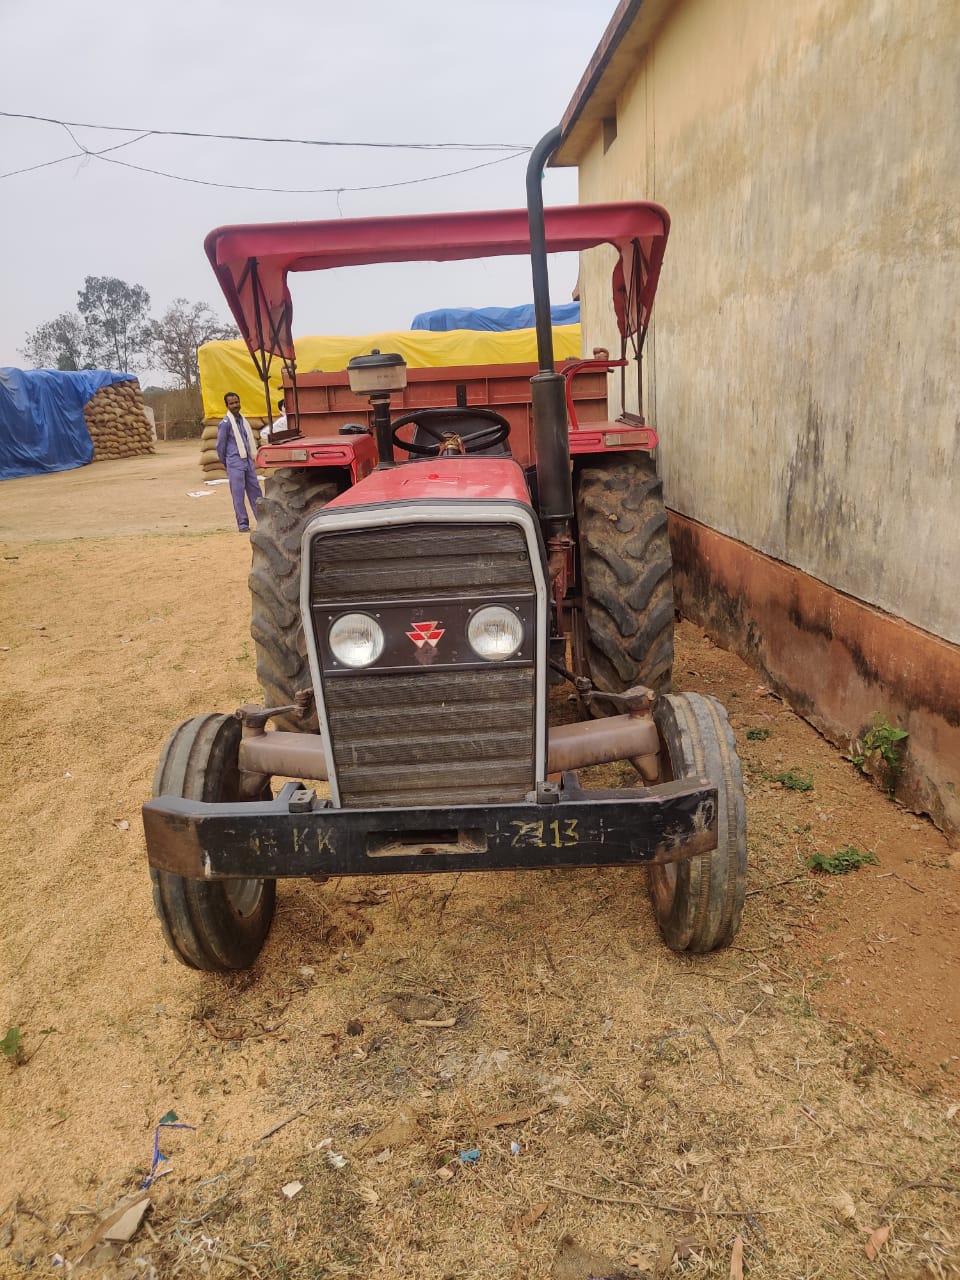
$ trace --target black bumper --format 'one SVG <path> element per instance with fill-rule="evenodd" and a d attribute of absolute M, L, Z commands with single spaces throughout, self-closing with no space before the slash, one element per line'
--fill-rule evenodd
<path fill-rule="evenodd" d="M 419 809 L 335 809 L 295 783 L 287 783 L 272 802 L 218 804 L 161 796 L 142 806 L 149 863 L 159 870 L 194 879 L 263 878 L 493 870 L 572 866 L 628 865 L 676 861 L 712 851 L 717 845 L 717 787 L 705 779 L 691 778 L 650 788 L 601 791 L 580 789 L 575 774 L 564 774 L 562 786 L 545 789 L 540 799 L 523 803 Z"/>

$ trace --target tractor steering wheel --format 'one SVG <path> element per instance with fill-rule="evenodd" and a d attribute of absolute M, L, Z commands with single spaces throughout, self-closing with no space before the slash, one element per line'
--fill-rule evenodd
<path fill-rule="evenodd" d="M 510 433 L 510 423 L 505 417 L 490 409 L 466 406 L 418 410 L 401 416 L 392 423 L 392 443 L 408 453 L 423 456 L 438 456 L 445 453 L 479 453 L 506 440 Z M 412 423 L 436 442 L 431 444 L 421 444 L 399 438 L 399 428 Z M 490 425 L 463 437 L 456 432 L 457 421 L 474 421 L 478 419 L 489 420 Z"/>

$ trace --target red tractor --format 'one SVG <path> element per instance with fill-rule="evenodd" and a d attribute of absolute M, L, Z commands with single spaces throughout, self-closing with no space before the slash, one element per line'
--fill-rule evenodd
<path fill-rule="evenodd" d="M 543 209 L 540 174 L 560 136 L 555 130 L 535 148 L 527 171 L 527 210 L 226 227 L 208 235 L 206 249 L 266 388 L 268 415 L 273 359 L 281 362 L 291 429 L 260 450 L 257 463 L 270 472 L 252 540 L 253 637 L 266 705 L 184 721 L 168 738 L 143 815 L 155 904 L 167 941 L 181 962 L 203 970 L 243 969 L 254 962 L 271 927 L 277 878 L 603 865 L 647 865 L 656 919 L 669 946 L 701 953 L 730 943 L 739 926 L 746 879 L 746 829 L 740 765 L 724 708 L 710 696 L 671 693 L 673 603 L 666 513 L 653 459 L 656 433 L 634 414 L 607 421 L 606 372 L 633 364 L 639 390 L 641 353 L 668 235 L 667 212 L 648 202 Z M 531 254 L 539 366 L 408 371 L 400 355 L 375 351 L 351 361 L 347 374 L 296 374 L 287 273 L 374 262 L 451 260 L 504 254 Z M 605 245 L 617 250 L 612 289 L 622 351 L 554 368 L 546 254 Z M 576 770 L 620 759 L 634 763 L 640 785 L 609 790 L 582 788 Z M 549 685 L 571 682 L 587 717 L 579 724 L 549 724 Z"/>

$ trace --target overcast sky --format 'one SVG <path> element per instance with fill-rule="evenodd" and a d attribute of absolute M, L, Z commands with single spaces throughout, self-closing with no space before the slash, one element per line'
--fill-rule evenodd
<path fill-rule="evenodd" d="M 615 0 L 309 0 L 290 0 L 273 8 L 246 0 L 148 0 L 122 5 L 112 0 L 0 0 L 0 43 L 5 51 L 0 110 L 105 125 L 365 142 L 533 143 L 558 123 L 613 11 Z M 405 181 L 498 159 L 498 154 L 309 147 L 150 136 L 111 153 L 113 159 L 196 179 L 257 187 L 342 188 L 341 194 L 279 194 L 205 186 L 154 176 L 88 156 L 0 179 L 0 365 L 21 365 L 24 334 L 75 304 L 86 275 L 116 276 L 147 288 L 156 317 L 178 296 L 207 301 L 226 320 L 226 307 L 202 250 L 204 234 L 219 224 L 523 206 L 525 156 L 440 181 L 361 192 L 349 188 Z M 295 334 L 357 334 L 408 326 L 416 312 L 442 306 L 513 305 L 531 300 L 529 265 L 523 258 L 466 263 L 387 266 L 300 275 L 292 279 Z M 136 138 L 137 134 L 73 128 L 79 147 L 60 125 L 0 117 L 0 174 Z M 547 204 L 576 202 L 576 172 L 548 171 L 544 187 Z M 555 301 L 568 301 L 577 265 L 567 257 L 550 268 Z"/>

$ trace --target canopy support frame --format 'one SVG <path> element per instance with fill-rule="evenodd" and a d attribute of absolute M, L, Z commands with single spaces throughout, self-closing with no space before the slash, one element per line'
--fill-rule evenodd
<path fill-rule="evenodd" d="M 621 412 L 626 413 L 626 380 L 627 364 L 632 361 L 636 369 L 637 402 L 639 419 L 644 420 L 643 398 L 642 352 L 649 324 L 643 324 L 643 307 L 641 293 L 638 283 L 648 280 L 650 263 L 646 257 L 638 240 L 634 239 L 632 243 L 632 260 L 629 285 L 625 302 L 625 315 L 633 317 L 633 324 L 627 323 L 621 335 L 620 358 L 623 362 L 620 371 Z"/>

